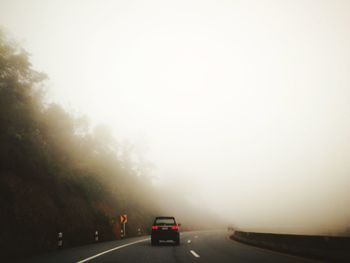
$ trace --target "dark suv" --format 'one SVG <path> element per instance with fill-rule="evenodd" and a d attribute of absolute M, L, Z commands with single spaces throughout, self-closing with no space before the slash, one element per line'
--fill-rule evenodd
<path fill-rule="evenodd" d="M 173 240 L 177 246 L 178 244 L 179 246 L 180 242 L 179 226 L 176 222 L 174 217 L 167 217 L 163 216 L 165 217 L 156 217 L 152 226 L 151 239 L 151 245 L 155 245 L 159 244 L 159 240 Z"/>

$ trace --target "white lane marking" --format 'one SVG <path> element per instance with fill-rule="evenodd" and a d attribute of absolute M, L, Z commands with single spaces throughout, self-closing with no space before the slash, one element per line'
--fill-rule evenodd
<path fill-rule="evenodd" d="M 191 240 L 188 240 L 187 243 L 190 244 L 191 242 Z"/>
<path fill-rule="evenodd" d="M 83 263 L 98 257 L 105 254 L 113 251 L 116 250 L 132 245 L 138 243 L 150 240 L 150 238 L 146 238 L 148 239 L 144 239 L 129 243 L 119 246 L 113 248 L 97 254 L 88 258 L 75 262 L 77 263 Z"/>
<path fill-rule="evenodd" d="M 191 250 L 190 251 L 194 257 L 198 258 L 201 256 L 199 255 L 195 252 L 196 251 Z"/>

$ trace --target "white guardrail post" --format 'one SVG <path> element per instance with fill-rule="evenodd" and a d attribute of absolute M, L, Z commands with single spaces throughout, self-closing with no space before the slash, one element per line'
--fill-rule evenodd
<path fill-rule="evenodd" d="M 62 248 L 63 244 L 63 234 L 64 233 L 60 232 L 58 234 L 58 248 Z"/>

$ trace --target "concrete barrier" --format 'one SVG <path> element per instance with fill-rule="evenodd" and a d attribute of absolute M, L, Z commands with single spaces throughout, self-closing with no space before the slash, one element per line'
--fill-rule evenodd
<path fill-rule="evenodd" d="M 281 234 L 261 233 L 237 231 L 235 230 L 231 236 L 231 239 L 245 243 L 282 252 L 320 260 L 325 260 L 328 262 L 350 262 L 350 237 L 320 236 L 299 235 Z"/>

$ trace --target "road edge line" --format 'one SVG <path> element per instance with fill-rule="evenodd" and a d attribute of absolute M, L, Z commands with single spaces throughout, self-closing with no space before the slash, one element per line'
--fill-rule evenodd
<path fill-rule="evenodd" d="M 77 263 L 83 263 L 98 257 L 111 252 L 115 250 L 117 250 L 131 245 L 143 242 L 150 240 L 150 238 L 145 238 L 147 239 L 144 239 L 136 241 L 122 245 L 118 246 L 108 250 L 102 252 L 87 258 L 76 262 Z"/>

